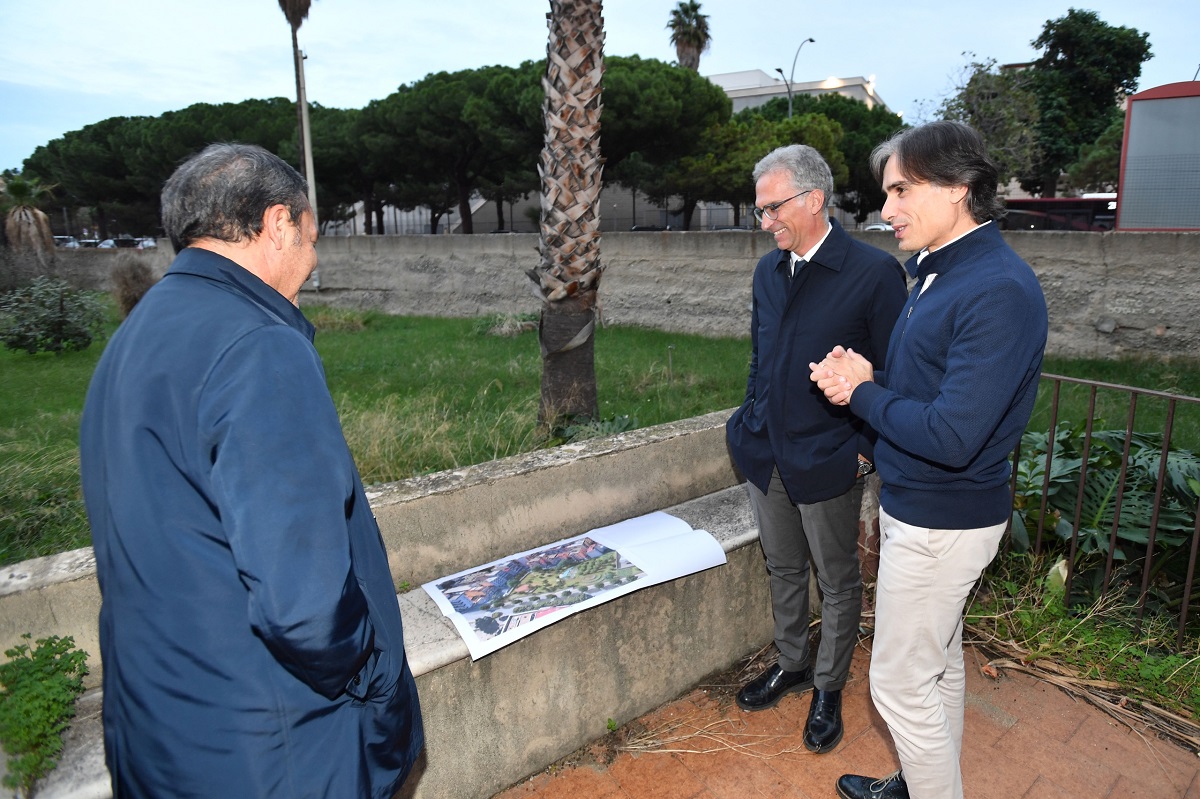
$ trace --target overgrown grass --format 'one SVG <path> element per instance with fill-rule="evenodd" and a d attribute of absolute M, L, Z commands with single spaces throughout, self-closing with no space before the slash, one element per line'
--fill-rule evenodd
<path fill-rule="evenodd" d="M 513 316 L 472 319 L 419 318 L 314 306 L 303 309 L 318 328 L 317 344 L 350 447 L 367 483 L 385 482 L 527 452 L 551 443 L 538 436 L 536 420 L 542 366 L 536 332 L 525 318 Z M 0 351 L 0 564 L 88 545 L 89 541 L 78 484 L 78 423 L 87 385 L 105 342 L 98 342 L 86 351 L 53 356 Z M 744 395 L 750 350 L 747 338 L 717 339 L 611 326 L 597 330 L 595 355 L 601 420 L 614 420 L 593 430 L 624 429 L 633 419 L 637 426 L 650 426 L 736 406 Z M 1084 361 L 1048 359 L 1047 371 L 1200 395 L 1200 366 L 1196 362 Z M 1176 446 L 1194 446 L 1200 435 L 1194 427 Z M 1109 426 L 1123 425 L 1123 410 L 1109 418 Z M 1087 401 L 1063 413 L 1083 414 Z M 108 326 L 116 327 L 115 309 Z"/>
<path fill-rule="evenodd" d="M 982 642 L 1030 664 L 1043 659 L 1074 668 L 1078 680 L 1117 684 L 1133 700 L 1146 702 L 1190 718 L 1200 717 L 1200 639 L 1188 638 L 1178 651 L 1175 645 L 1175 620 L 1166 615 L 1149 615 L 1137 626 L 1135 608 L 1119 604 L 1125 592 L 1117 591 L 1083 609 L 1065 607 L 1061 577 L 1051 577 L 1051 559 L 1025 554 L 1001 554 L 988 569 L 968 609 L 966 623 Z"/>

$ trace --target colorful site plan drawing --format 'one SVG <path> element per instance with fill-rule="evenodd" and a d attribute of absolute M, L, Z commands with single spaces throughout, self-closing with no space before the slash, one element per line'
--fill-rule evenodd
<path fill-rule="evenodd" d="M 648 586 L 726 563 L 725 553 L 708 532 L 694 530 L 684 521 L 666 513 L 656 512 L 595 530 L 438 579 L 423 586 L 446 617 L 450 618 L 475 660 L 576 612 Z"/>

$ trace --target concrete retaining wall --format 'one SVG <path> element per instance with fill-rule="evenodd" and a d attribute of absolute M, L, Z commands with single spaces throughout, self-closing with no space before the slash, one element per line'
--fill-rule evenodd
<path fill-rule="evenodd" d="M 1004 237 L 1040 276 L 1050 312 L 1049 352 L 1063 356 L 1109 358 L 1130 354 L 1194 357 L 1200 350 L 1200 316 L 1193 311 L 1200 302 L 1200 233 L 1092 233 L 1009 231 Z M 379 309 L 389 313 L 462 317 L 538 310 L 540 304 L 523 272 L 539 263 L 536 234 L 482 235 L 342 237 L 321 238 L 319 282 L 308 285 L 301 302 Z M 604 234 L 601 249 L 605 273 L 600 287 L 604 321 L 713 336 L 743 336 L 748 330 L 751 272 L 756 261 L 774 245 L 762 232 L 714 231 L 710 232 L 625 232 Z M 101 289 L 119 252 L 79 250 L 59 252 L 59 266 L 82 285 Z M 903 257 L 889 233 L 851 233 L 855 237 Z M 169 264 L 172 252 L 165 239 L 156 250 L 139 253 L 161 272 Z"/>
<path fill-rule="evenodd" d="M 401 592 L 399 599 L 406 626 L 406 645 L 422 701 L 428 739 L 425 769 L 412 786 L 416 797 L 482 799 L 604 734 L 608 718 L 623 723 L 679 695 L 702 678 L 767 643 L 772 635 L 767 579 L 749 507 L 723 442 L 728 410 L 685 421 L 379 487 L 371 495 Z M 464 643 L 418 584 L 438 577 L 656 509 L 668 511 L 717 536 L 729 558 L 724 566 L 639 591 L 571 617 L 480 660 L 471 661 Z M 69 635 L 92 654 L 90 684 L 95 686 L 100 674 L 96 628 L 99 598 L 91 549 L 16 564 L 0 572 L 0 645 L 11 646 L 21 633 Z M 92 712 L 74 726 L 63 762 L 38 794 L 44 797 L 108 797 L 98 716 Z M 94 693 L 85 704 L 99 705 Z"/>

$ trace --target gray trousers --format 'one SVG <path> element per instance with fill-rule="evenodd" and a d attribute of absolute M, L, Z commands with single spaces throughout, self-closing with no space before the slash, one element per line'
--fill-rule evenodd
<path fill-rule="evenodd" d="M 861 614 L 862 583 L 857 551 L 863 485 L 860 479 L 849 492 L 833 499 L 812 504 L 792 504 L 777 472 L 773 472 L 766 495 L 750 482 L 747 487 L 769 573 L 774 621 L 774 639 L 780 654 L 778 663 L 786 671 L 799 671 L 809 666 L 808 630 L 810 615 L 809 590 L 810 560 L 814 566 L 823 599 L 821 636 L 814 668 L 815 687 L 822 690 L 840 690 L 847 680 Z"/>

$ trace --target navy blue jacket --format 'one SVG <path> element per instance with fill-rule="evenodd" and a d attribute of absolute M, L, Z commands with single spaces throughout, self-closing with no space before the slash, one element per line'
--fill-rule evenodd
<path fill-rule="evenodd" d="M 754 272 L 751 326 L 752 354 L 745 401 L 727 422 L 727 440 L 734 462 L 749 481 L 765 492 L 776 467 L 793 502 L 809 504 L 837 497 L 849 490 L 856 482 L 858 453 L 871 458 L 874 436 L 846 407 L 832 406 L 810 379 L 809 362 L 820 361 L 837 344 L 848 346 L 872 359 L 883 360 L 888 339 L 905 298 L 905 279 L 897 259 L 880 250 L 852 239 L 834 219 L 832 229 L 814 257 L 789 283 L 790 252 L 777 249 L 761 258 Z"/>
<path fill-rule="evenodd" d="M 405 654 L 400 613 L 384 546 L 338 421 L 307 319 L 284 297 L 235 263 L 205 250 L 190 248 L 181 252 L 165 277 L 146 294 L 108 344 L 89 388 L 81 428 L 82 477 L 103 601 L 100 614 L 105 750 L 117 797 L 391 797 L 424 743 L 417 694 Z"/>
<path fill-rule="evenodd" d="M 891 338 L 885 367 L 875 375 L 876 383 L 861 383 L 852 394 L 850 408 L 879 432 L 875 461 L 882 481 L 881 506 L 893 517 L 912 525 L 943 529 L 973 529 L 1002 523 L 1012 514 L 1009 457 L 1028 423 L 1036 397 L 1048 327 L 1046 303 L 1035 273 L 1006 243 L 994 222 L 978 228 L 961 239 L 929 254 L 918 266 L 914 256 L 905 267 L 918 279 L 902 318 Z M 923 293 L 919 290 L 931 273 L 937 276 Z"/>

